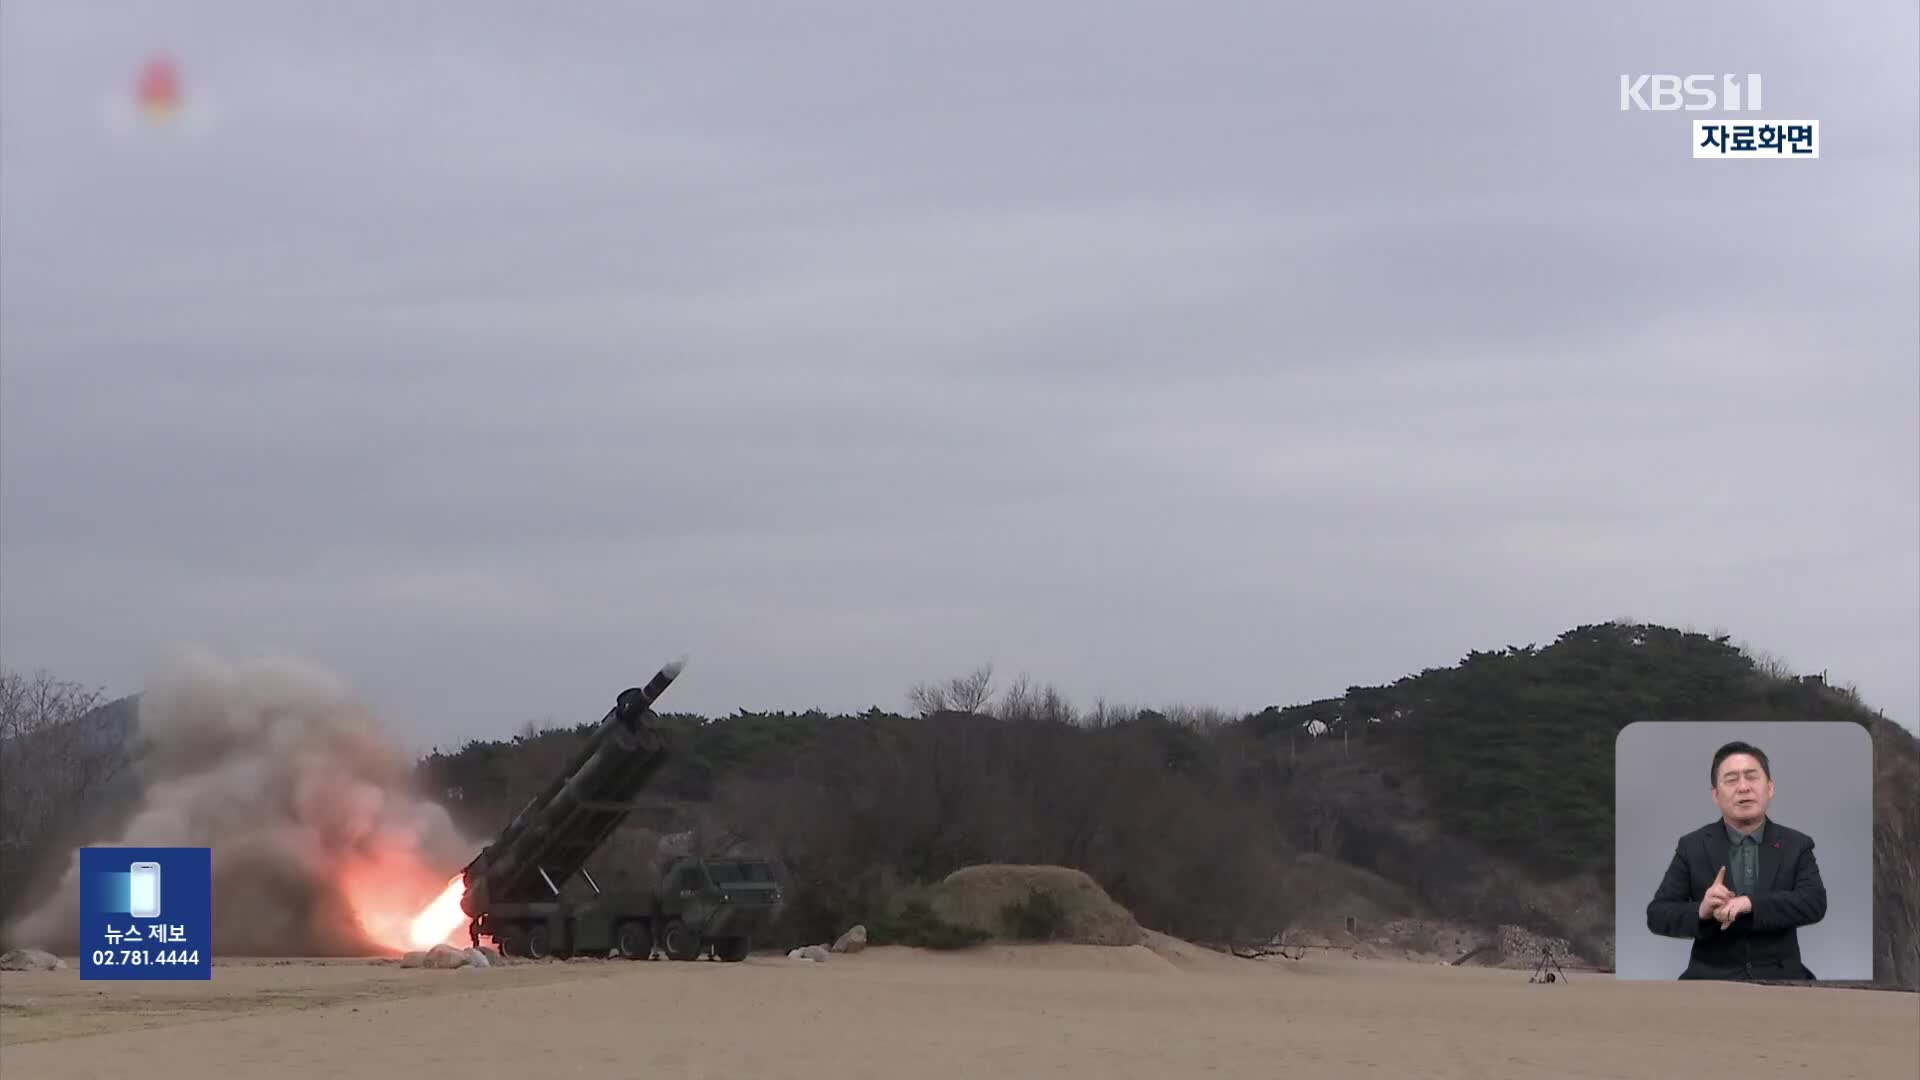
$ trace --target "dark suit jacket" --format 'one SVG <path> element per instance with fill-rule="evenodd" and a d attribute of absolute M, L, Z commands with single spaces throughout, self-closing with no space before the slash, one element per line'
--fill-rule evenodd
<path fill-rule="evenodd" d="M 1698 906 L 1721 868 L 1728 865 L 1728 840 L 1724 823 L 1719 820 L 1681 836 L 1667 871 L 1647 909 L 1647 925 L 1656 935 L 1693 940 L 1690 961 L 1680 979 L 1815 979 L 1814 974 L 1801 962 L 1796 929 L 1822 920 L 1826 910 L 1826 892 L 1818 870 L 1812 837 L 1769 820 L 1761 833 L 1755 890 L 1750 899 L 1753 908 L 1723 931 L 1715 918 L 1699 919 Z"/>

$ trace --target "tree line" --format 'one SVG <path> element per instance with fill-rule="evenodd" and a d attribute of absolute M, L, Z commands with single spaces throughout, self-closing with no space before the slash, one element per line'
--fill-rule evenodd
<path fill-rule="evenodd" d="M 780 932 L 783 944 L 829 940 L 854 922 L 883 923 L 920 887 L 964 866 L 985 863 L 1051 863 L 1086 870 L 1148 927 L 1197 941 L 1261 940 L 1298 922 L 1331 865 L 1390 884 L 1415 915 L 1514 924 L 1602 948 L 1613 930 L 1610 904 L 1596 914 L 1537 900 L 1553 882 L 1611 896 L 1613 738 L 1635 720 L 1816 719 L 1863 724 L 1876 742 L 1876 968 L 1882 980 L 1920 987 L 1920 806 L 1911 799 L 1920 775 L 1913 735 L 1862 706 L 1853 692 L 1754 658 L 1722 636 L 1611 622 L 1572 629 L 1548 645 L 1469 653 L 1459 664 L 1309 702 L 1235 715 L 1202 707 L 1076 706 L 1055 688 L 1020 679 L 1000 687 L 990 667 L 910 689 L 905 710 L 661 715 L 674 753 L 645 795 L 654 805 L 594 858 L 592 872 L 603 885 L 650 873 L 663 838 L 703 847 L 747 846 L 781 865 L 791 898 Z M 584 724 L 523 731 L 423 757 L 416 770 L 423 793 L 443 802 L 470 836 L 489 837 L 556 774 L 592 728 Z M 32 776 L 27 786 L 4 785 L 7 853 L 53 844 L 51 823 L 125 771 L 124 759 L 80 765 L 114 729 L 106 735 L 4 739 L 6 777 Z M 7 690 L 39 718 L 7 730 L 56 731 L 99 702 L 42 680 L 35 692 Z M 0 876 L 17 878 L 20 862 L 10 856 Z"/>

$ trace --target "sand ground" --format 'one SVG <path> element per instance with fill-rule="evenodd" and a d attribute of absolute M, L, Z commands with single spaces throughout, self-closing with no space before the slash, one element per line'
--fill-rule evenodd
<path fill-rule="evenodd" d="M 1568 983 L 1530 986 L 1525 971 L 1450 968 L 1337 957 L 1243 961 L 1161 941 L 1153 947 L 992 947 L 954 956 L 883 948 L 818 964 L 760 955 L 740 964 L 603 961 L 527 964 L 485 971 L 402 970 L 387 961 L 217 961 L 211 983 L 81 983 L 75 970 L 0 974 L 0 1077 L 45 1080 L 139 1077 L 143 1080 L 373 1077 L 548 1078 L 713 1077 L 880 1078 L 919 1077 L 1473 1077 L 1902 1078 L 1920 1076 L 1920 998 L 1906 992 L 1615 982 L 1609 975 L 1573 973 Z M 1751 1052 L 1731 1055 L 1724 1047 L 1736 1031 L 1750 1041 Z"/>

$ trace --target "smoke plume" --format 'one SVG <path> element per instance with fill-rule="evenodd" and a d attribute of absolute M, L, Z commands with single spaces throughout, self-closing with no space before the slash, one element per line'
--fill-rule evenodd
<path fill-rule="evenodd" d="M 133 764 L 144 789 L 140 803 L 119 836 L 99 842 L 109 846 L 207 846 L 213 850 L 213 951 L 229 955 L 360 955 L 406 950 L 411 918 L 439 894 L 479 846 L 460 836 L 444 809 L 415 793 L 409 761 L 338 679 L 296 661 L 270 660 L 234 665 L 196 654 L 173 664 L 152 680 L 139 705 L 140 738 Z M 55 897 L 13 927 L 8 939 L 68 951 L 78 948 L 78 852 L 74 852 Z"/>

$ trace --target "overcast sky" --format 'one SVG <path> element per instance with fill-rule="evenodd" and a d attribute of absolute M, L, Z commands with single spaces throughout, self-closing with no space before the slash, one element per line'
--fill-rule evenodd
<path fill-rule="evenodd" d="M 170 647 L 301 654 L 343 674 L 417 747 L 504 735 L 528 720 L 587 721 L 678 652 L 693 662 L 663 708 L 903 708 L 909 685 L 990 661 L 1092 700 L 1250 708 L 1312 699 L 1618 616 L 1715 631 L 1846 684 L 1910 727 L 1920 715 L 1920 175 L 1913 3 L 1552 5 L 1014 4 L 561 4 L 97 5 L 9 0 L 0 9 L 0 645 L 6 661 L 130 693 Z M 1619 74 L 1760 72 L 1766 119 L 1821 122 L 1819 162 L 1693 161 L 1689 114 L 1619 111 Z M 117 129 L 138 69 L 155 49 L 179 60 L 188 127 Z"/>

